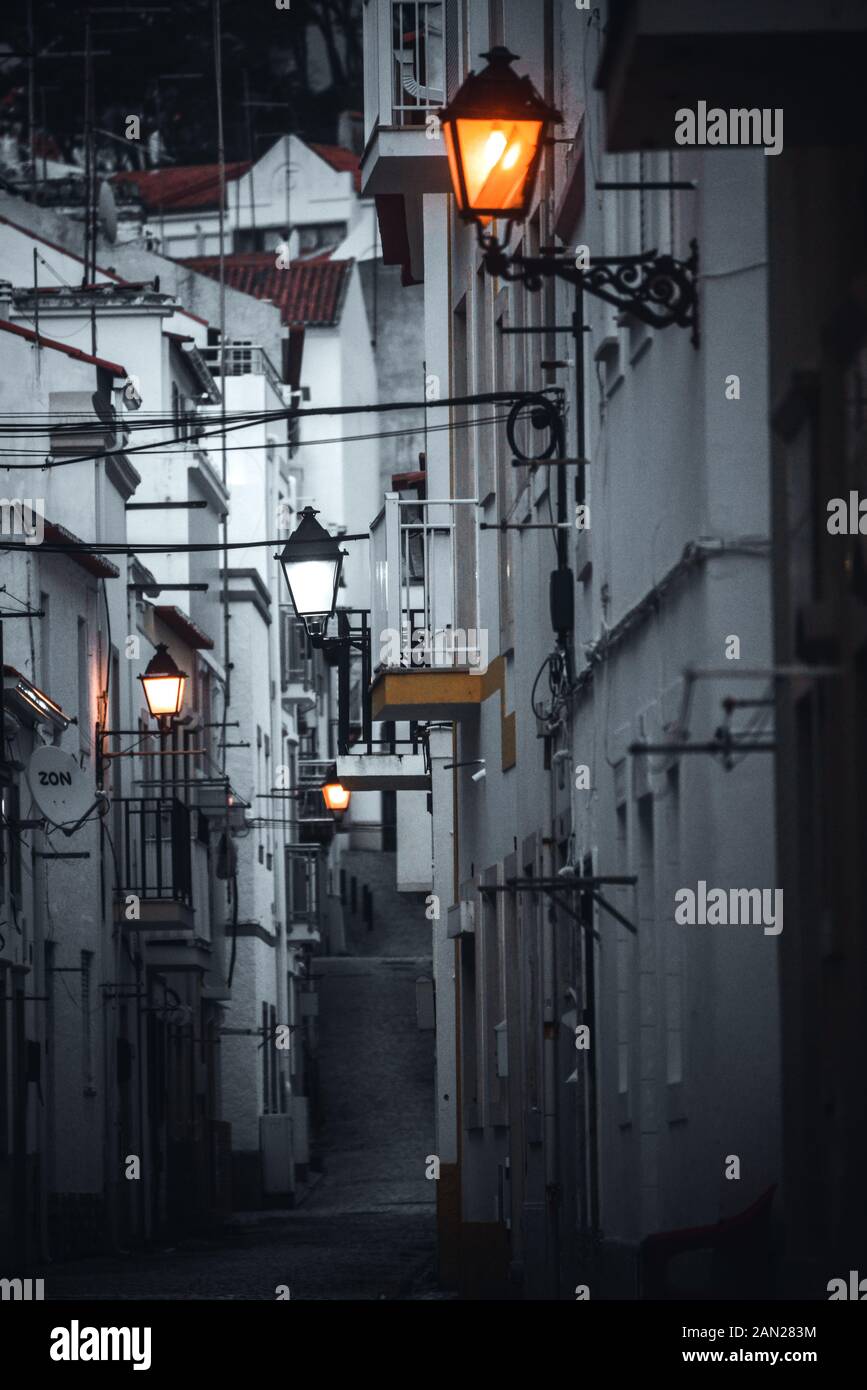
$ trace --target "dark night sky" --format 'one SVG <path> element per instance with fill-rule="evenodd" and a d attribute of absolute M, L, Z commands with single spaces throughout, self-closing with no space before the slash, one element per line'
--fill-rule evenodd
<path fill-rule="evenodd" d="M 334 141 L 339 111 L 362 109 L 361 0 L 291 0 L 290 10 L 277 10 L 273 0 L 221 0 L 226 158 L 247 158 L 249 146 L 244 101 L 244 71 L 252 100 L 290 103 L 287 107 L 252 110 L 255 152 L 268 146 L 267 132 L 290 130 L 314 140 Z M 217 155 L 212 6 L 209 0 L 148 0 L 160 13 L 141 13 L 130 0 L 93 0 L 93 47 L 111 54 L 94 60 L 95 125 L 123 136 L 126 115 L 140 114 L 144 141 L 157 125 L 156 77 L 169 74 L 200 73 L 197 79 L 160 82 L 163 136 L 172 163 L 210 162 Z M 45 125 L 56 148 L 55 157 L 71 160 L 84 124 L 84 58 L 41 58 L 36 63 L 36 127 L 40 127 L 45 102 Z M 86 6 L 79 0 L 31 0 L 37 53 L 84 50 Z M 25 58 L 0 64 L 0 132 L 27 141 L 28 66 Z M 22 0 L 12 10 L 6 8 L 0 21 L 0 44 L 4 50 L 28 51 L 28 5 Z M 132 165 L 122 146 L 103 139 L 99 152 Z"/>

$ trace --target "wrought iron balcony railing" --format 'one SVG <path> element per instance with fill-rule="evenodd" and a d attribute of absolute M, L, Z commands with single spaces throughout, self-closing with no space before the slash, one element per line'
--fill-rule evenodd
<path fill-rule="evenodd" d="M 143 902 L 175 902 L 193 908 L 190 810 L 177 798 L 144 797 L 116 799 L 122 810 L 121 829 L 121 844 L 118 848 L 117 889 L 120 896 L 134 895 Z"/>

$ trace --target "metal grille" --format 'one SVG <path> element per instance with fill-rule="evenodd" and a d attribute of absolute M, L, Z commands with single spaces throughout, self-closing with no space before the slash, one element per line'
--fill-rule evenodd
<path fill-rule="evenodd" d="M 119 875 L 121 894 L 133 894 L 145 900 L 153 899 L 179 901 L 192 905 L 190 810 L 176 798 L 133 798 L 120 800 L 123 810 L 123 852 Z"/>
<path fill-rule="evenodd" d="M 393 86 L 393 124 L 400 126 L 424 125 L 428 113 L 443 105 L 445 99 L 444 78 L 443 3 L 439 0 L 398 0 L 392 6 L 392 32 L 394 65 Z"/>

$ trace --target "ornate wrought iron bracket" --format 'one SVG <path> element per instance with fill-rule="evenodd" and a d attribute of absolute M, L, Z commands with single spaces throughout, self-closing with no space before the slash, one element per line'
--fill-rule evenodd
<path fill-rule="evenodd" d="M 484 265 L 488 274 L 509 281 L 522 283 L 532 292 L 538 292 L 546 279 L 554 277 L 577 287 L 627 313 L 653 328 L 676 326 L 691 329 L 692 346 L 699 346 L 697 277 L 698 269 L 698 242 L 691 240 L 689 258 L 683 261 L 654 250 L 631 256 L 591 258 L 587 269 L 579 269 L 569 257 L 509 255 L 505 244 L 478 227 L 478 241 L 484 253 Z"/>

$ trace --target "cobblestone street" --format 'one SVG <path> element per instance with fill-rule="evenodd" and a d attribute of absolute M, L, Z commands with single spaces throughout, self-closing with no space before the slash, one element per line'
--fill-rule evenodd
<path fill-rule="evenodd" d="M 419 1297 L 435 1289 L 433 1274 L 434 1215 L 431 1205 L 396 1206 L 363 1212 L 308 1207 L 232 1224 L 219 1242 L 196 1241 L 148 1255 L 85 1260 L 45 1269 L 46 1299 L 188 1299 L 275 1300 L 277 1285 L 287 1285 L 292 1300 L 332 1300 Z"/>

